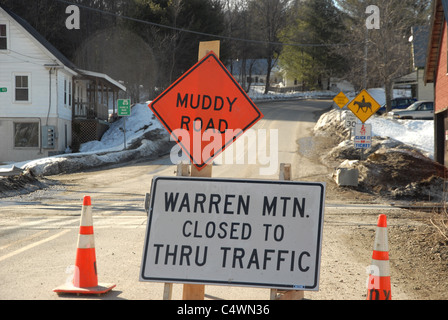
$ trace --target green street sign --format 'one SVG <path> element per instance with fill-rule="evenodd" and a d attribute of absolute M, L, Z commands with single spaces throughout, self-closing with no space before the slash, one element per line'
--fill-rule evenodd
<path fill-rule="evenodd" d="M 130 116 L 131 114 L 131 106 L 130 99 L 118 99 L 117 102 L 117 110 L 118 116 Z"/>
<path fill-rule="evenodd" d="M 7 92 L 7 88 L 6 87 L 2 87 L 1 89 L 0 87 L 0 92 Z"/>

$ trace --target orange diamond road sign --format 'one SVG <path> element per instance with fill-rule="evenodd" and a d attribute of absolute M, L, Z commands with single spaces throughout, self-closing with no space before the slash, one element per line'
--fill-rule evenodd
<path fill-rule="evenodd" d="M 355 99 L 352 100 L 347 107 L 360 119 L 362 123 L 365 123 L 369 117 L 376 113 L 381 106 L 374 100 L 366 90 L 362 90 Z"/>
<path fill-rule="evenodd" d="M 341 91 L 338 95 L 334 97 L 333 101 L 342 109 L 349 101 L 349 100 L 343 92 Z"/>
<path fill-rule="evenodd" d="M 149 105 L 149 107 L 171 135 L 189 157 L 193 164 L 200 170 L 247 130 L 264 116 L 214 53 L 210 52 L 177 80 L 153 101 Z"/>

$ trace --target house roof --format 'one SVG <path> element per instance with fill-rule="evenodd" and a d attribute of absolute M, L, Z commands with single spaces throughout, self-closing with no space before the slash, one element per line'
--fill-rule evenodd
<path fill-rule="evenodd" d="M 101 78 L 107 81 L 111 84 L 124 91 L 126 91 L 126 87 L 117 81 L 109 77 L 108 75 L 101 73 L 90 71 L 78 69 L 76 70 L 86 78 Z"/>
<path fill-rule="evenodd" d="M 394 79 L 394 87 L 410 85 L 419 83 L 418 82 L 417 79 L 417 71 L 414 71 L 410 73 L 401 77 Z"/>
<path fill-rule="evenodd" d="M 35 29 L 25 20 L 4 6 L 4 5 L 0 4 L 0 8 L 1 8 L 12 18 L 18 23 L 31 35 L 44 47 L 58 60 L 64 65 L 70 69 L 75 70 L 76 66 L 67 58 Z"/>
<path fill-rule="evenodd" d="M 430 31 L 426 57 L 426 62 L 424 79 L 425 83 L 431 83 L 435 81 L 435 77 L 438 66 L 438 61 L 440 50 L 441 38 L 444 25 L 445 22 L 444 7 L 442 0 L 436 0 L 432 2 L 432 7 L 433 12 L 432 14 Z"/>
<path fill-rule="evenodd" d="M 25 20 L 4 6 L 5 5 L 0 4 L 0 8 L 4 10 L 9 16 L 19 24 L 32 36 L 57 60 L 63 65 L 68 68 L 77 73 L 87 78 L 96 77 L 104 79 L 113 85 L 126 92 L 126 87 L 121 84 L 115 80 L 111 78 L 105 74 L 83 70 L 77 68 L 75 64 L 74 64 L 35 29 Z"/>
<path fill-rule="evenodd" d="M 413 26 L 412 29 L 413 40 L 412 41 L 412 49 L 414 61 L 414 68 L 424 68 L 426 63 L 426 56 L 429 38 L 429 26 Z"/>

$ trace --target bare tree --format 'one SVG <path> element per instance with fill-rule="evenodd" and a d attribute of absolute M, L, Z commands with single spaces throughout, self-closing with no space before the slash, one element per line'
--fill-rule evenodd
<path fill-rule="evenodd" d="M 410 72 L 411 62 L 411 47 L 408 40 L 411 33 L 411 27 L 426 22 L 425 16 L 430 0 L 378 0 L 374 1 L 344 0 L 339 0 L 338 4 L 347 12 L 350 18 L 346 20 L 348 30 L 345 40 L 349 45 L 341 49 L 340 54 L 344 55 L 351 63 L 348 72 L 348 76 L 355 84 L 357 88 L 377 86 L 383 86 L 386 94 L 386 110 L 390 112 L 393 93 L 393 80 Z M 365 9 L 372 5 L 376 6 L 376 12 Z M 378 19 L 373 24 L 371 19 Z"/>
<path fill-rule="evenodd" d="M 225 29 L 224 34 L 229 37 L 236 39 L 248 39 L 252 38 L 252 31 L 251 16 L 248 10 L 248 0 L 235 1 L 233 0 L 221 0 L 225 14 Z M 234 68 L 237 64 L 239 67 L 239 73 L 240 83 L 244 90 L 248 91 L 247 82 L 247 59 L 258 57 L 254 48 L 254 45 L 247 41 L 225 40 L 224 44 L 221 48 L 227 51 L 227 54 L 232 75 L 236 72 Z M 234 62 L 236 59 L 237 63 Z"/>
<path fill-rule="evenodd" d="M 270 75 L 276 59 L 281 50 L 281 46 L 277 45 L 279 31 L 285 26 L 287 10 L 290 4 L 291 0 L 251 0 L 249 3 L 249 10 L 253 16 L 255 30 L 259 30 L 261 39 L 266 42 L 264 50 L 267 63 L 266 81 L 264 94 L 267 94 L 270 86 Z"/>
<path fill-rule="evenodd" d="M 171 60 L 169 72 L 169 83 L 172 83 L 174 80 L 174 73 L 176 62 L 176 57 L 182 35 L 179 30 L 173 30 L 172 35 L 168 37 L 171 50 Z M 183 0 L 172 0 L 169 7 L 169 11 L 172 17 L 173 25 L 171 25 L 175 28 L 177 28 L 177 21 L 182 9 Z"/>
<path fill-rule="evenodd" d="M 152 48 L 137 34 L 127 29 L 116 27 L 103 30 L 86 39 L 78 49 L 74 55 L 74 63 L 82 69 L 90 70 L 105 73 L 115 79 L 123 81 L 127 89 L 127 93 L 133 101 L 141 102 L 142 87 L 147 92 L 151 90 L 155 84 L 155 77 L 158 72 L 158 66 L 155 60 Z"/>

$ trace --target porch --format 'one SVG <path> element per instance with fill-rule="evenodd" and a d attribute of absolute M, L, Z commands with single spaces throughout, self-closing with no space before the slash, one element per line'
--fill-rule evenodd
<path fill-rule="evenodd" d="M 116 104 L 120 91 L 126 91 L 126 87 L 104 74 L 88 71 L 78 70 L 80 75 L 74 78 L 73 87 L 73 97 L 72 120 L 73 146 L 74 152 L 78 149 L 80 144 L 94 140 L 100 140 L 105 131 L 108 129 L 110 123 L 114 118 L 109 119 L 109 113 L 116 114 Z"/>

